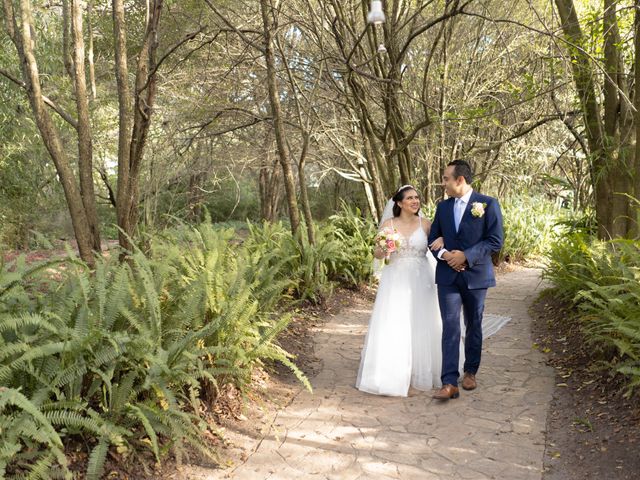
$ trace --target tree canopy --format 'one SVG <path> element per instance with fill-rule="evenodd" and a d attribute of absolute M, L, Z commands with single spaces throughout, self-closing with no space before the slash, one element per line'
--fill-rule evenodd
<path fill-rule="evenodd" d="M 0 56 L 1 178 L 3 234 L 16 243 L 24 243 L 31 229 L 42 228 L 33 213 L 65 204 L 83 259 L 100 249 L 101 231 L 117 223 L 121 245 L 128 247 L 139 226 L 161 226 L 169 216 L 196 220 L 207 212 L 215 220 L 290 217 L 292 229 L 334 212 L 341 198 L 349 197 L 376 218 L 390 194 L 401 184 L 414 183 L 429 203 L 439 198 L 441 169 L 453 158 L 470 158 L 476 172 L 476 187 L 502 197 L 520 193 L 551 196 L 578 210 L 595 211 L 601 237 L 633 235 L 636 229 L 632 197 L 640 197 L 636 79 L 638 5 L 630 1 L 518 1 L 507 4 L 498 0 L 384 1 L 385 23 L 367 24 L 368 3 L 361 0 L 158 1 L 3 0 Z"/>

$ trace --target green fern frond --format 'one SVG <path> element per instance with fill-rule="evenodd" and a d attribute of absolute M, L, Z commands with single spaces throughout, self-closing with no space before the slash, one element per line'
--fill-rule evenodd
<path fill-rule="evenodd" d="M 143 411 L 138 407 L 131 404 L 127 404 L 126 406 L 140 422 L 143 426 L 151 442 L 151 447 L 154 454 L 158 463 L 160 460 L 160 455 L 158 443 L 158 439 L 155 431 L 149 419 L 145 415 Z"/>
<path fill-rule="evenodd" d="M 109 441 L 107 437 L 101 437 L 98 442 L 98 443 L 93 449 L 89 458 L 86 475 L 87 480 L 99 480 L 102 475 L 105 461 L 109 446 Z"/>

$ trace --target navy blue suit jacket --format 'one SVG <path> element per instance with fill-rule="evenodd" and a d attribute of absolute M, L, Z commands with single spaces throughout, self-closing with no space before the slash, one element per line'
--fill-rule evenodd
<path fill-rule="evenodd" d="M 459 229 L 456 233 L 454 218 L 454 198 L 450 198 L 438 204 L 429 236 L 429 244 L 439 237 L 444 237 L 444 248 L 450 251 L 459 250 L 464 251 L 468 264 L 464 271 L 458 273 L 443 260 L 438 260 L 436 271 L 436 283 L 442 285 L 453 285 L 458 275 L 463 275 L 469 289 L 479 289 L 492 287 L 496 284 L 491 254 L 500 250 L 503 244 L 503 222 L 501 210 L 497 199 L 473 191 L 460 223 Z M 484 216 L 476 217 L 471 214 L 472 204 L 477 202 L 486 204 Z M 434 252 L 436 259 L 439 251 Z"/>

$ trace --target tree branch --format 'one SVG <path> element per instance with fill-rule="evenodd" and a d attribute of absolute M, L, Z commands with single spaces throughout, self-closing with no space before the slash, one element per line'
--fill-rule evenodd
<path fill-rule="evenodd" d="M 402 139 L 402 141 L 396 148 L 392 149 L 388 156 L 392 157 L 402 151 L 406 149 L 413 140 L 420 130 L 429 126 L 433 122 L 428 118 L 418 123 L 408 135 Z"/>
<path fill-rule="evenodd" d="M 465 13 L 464 8 L 474 0 L 469 0 L 458 8 L 454 9 L 431 21 L 422 26 L 411 33 L 404 44 L 397 57 L 399 60 L 403 59 L 413 40 L 434 26 L 441 22 L 446 20 L 459 14 Z"/>
<path fill-rule="evenodd" d="M 70 115 L 66 112 L 54 102 L 46 96 L 44 94 L 42 97 L 45 104 L 53 110 L 62 118 L 67 122 L 75 129 L 77 130 L 78 126 L 78 122 Z M 0 69 L 0 74 L 21 88 L 26 91 L 27 89 L 25 82 L 15 77 L 10 73 L 4 70 L 5 69 Z"/>
<path fill-rule="evenodd" d="M 99 174 L 108 192 L 108 199 L 110 204 L 116 209 L 116 198 L 113 189 L 109 183 L 108 176 L 104 168 L 97 168 Z"/>
<path fill-rule="evenodd" d="M 549 115 L 526 127 L 525 127 L 506 138 L 492 143 L 488 146 L 475 148 L 470 149 L 478 153 L 485 153 L 494 150 L 511 141 L 526 135 L 541 126 L 552 121 L 559 120 L 565 121 L 567 116 L 581 115 L 581 111 L 572 111 L 557 114 Z"/>
<path fill-rule="evenodd" d="M 265 48 L 257 44 L 245 35 L 244 31 L 236 27 L 216 8 L 210 0 L 205 0 L 205 2 L 216 15 L 231 29 L 238 35 L 248 44 L 252 46 L 262 53 L 265 54 Z"/>
<path fill-rule="evenodd" d="M 196 37 L 200 33 L 204 30 L 204 27 L 200 27 L 197 31 L 192 32 L 188 34 L 181 40 L 175 44 L 161 57 L 153 68 L 148 75 L 147 81 L 140 91 L 144 91 L 147 87 L 149 83 L 154 76 L 157 72 L 164 61 L 168 59 L 176 50 L 189 41 Z"/>

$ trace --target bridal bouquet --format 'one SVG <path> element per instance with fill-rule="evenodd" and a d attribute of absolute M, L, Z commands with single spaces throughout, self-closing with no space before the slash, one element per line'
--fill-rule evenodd
<path fill-rule="evenodd" d="M 385 264 L 389 264 L 390 254 L 398 250 L 401 243 L 399 234 L 395 228 L 390 227 L 386 227 L 376 234 L 375 240 L 375 244 L 381 248 L 385 253 Z"/>

